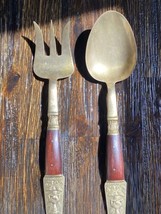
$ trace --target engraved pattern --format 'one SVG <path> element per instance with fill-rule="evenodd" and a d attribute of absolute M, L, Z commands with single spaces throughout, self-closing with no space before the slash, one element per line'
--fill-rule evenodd
<path fill-rule="evenodd" d="M 48 129 L 52 130 L 60 128 L 59 127 L 58 115 L 49 115 L 48 124 Z"/>
<path fill-rule="evenodd" d="M 61 176 L 45 175 L 44 180 L 44 188 L 45 198 L 46 210 L 46 214 L 62 214 L 63 212 L 63 206 L 64 188 L 64 177 L 63 175 Z"/>
<path fill-rule="evenodd" d="M 125 214 L 126 212 L 126 182 L 124 181 L 113 182 L 107 181 L 105 184 L 106 200 L 107 202 L 108 214 Z"/>
<path fill-rule="evenodd" d="M 120 134 L 119 133 L 119 129 L 118 120 L 108 120 L 108 135 Z"/>

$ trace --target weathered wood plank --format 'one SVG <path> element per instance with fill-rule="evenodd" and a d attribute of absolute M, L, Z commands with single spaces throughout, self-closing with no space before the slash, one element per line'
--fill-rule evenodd
<path fill-rule="evenodd" d="M 120 125 L 120 132 L 122 133 L 123 149 L 125 164 L 125 174 L 128 186 L 127 214 L 149 214 L 153 213 L 157 214 L 161 212 L 161 203 L 160 192 L 161 184 L 160 180 L 161 176 L 160 163 L 161 159 L 160 138 L 161 128 L 160 124 L 161 88 L 160 74 L 161 68 L 161 42 L 159 38 L 161 31 L 160 25 L 161 21 L 160 9 L 161 5 L 160 0 L 146 1 L 94 0 L 71 1 L 59 0 L 54 1 L 44 0 L 36 1 L 26 0 L 6 1 L 2 0 L 0 8 L 0 81 L 0 91 L 0 113 L 1 117 L 0 126 L 0 213 L 9 214 L 45 213 L 43 201 L 42 180 L 44 173 L 45 138 L 47 119 L 47 89 L 48 83 L 41 81 L 32 74 L 32 62 L 34 50 L 34 44 L 26 42 L 22 36 L 34 41 L 33 19 L 42 27 L 45 42 L 49 43 L 49 25 L 52 18 L 56 29 L 56 36 L 60 42 L 62 27 L 70 16 L 71 22 L 71 43 L 75 65 L 75 71 L 71 78 L 59 81 L 58 86 L 60 116 L 59 120 L 61 131 L 61 147 L 63 155 L 63 168 L 66 181 L 64 214 L 102 214 L 106 213 L 105 209 L 103 185 L 105 180 L 106 169 L 105 164 L 106 133 L 107 129 L 106 114 L 106 87 L 95 82 L 87 72 L 84 60 L 85 47 L 89 32 L 95 21 L 103 12 L 109 9 L 115 9 L 123 13 L 129 21 L 134 31 L 138 48 L 138 60 L 136 68 L 131 77 L 122 83 L 117 84 L 117 91 Z"/>

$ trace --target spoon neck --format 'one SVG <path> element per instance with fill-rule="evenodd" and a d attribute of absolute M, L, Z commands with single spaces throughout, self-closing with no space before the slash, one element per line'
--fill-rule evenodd
<path fill-rule="evenodd" d="M 116 95 L 115 84 L 108 86 L 107 103 L 107 112 L 108 128 L 108 135 L 119 134 L 119 130 L 118 117 L 117 106 Z"/>

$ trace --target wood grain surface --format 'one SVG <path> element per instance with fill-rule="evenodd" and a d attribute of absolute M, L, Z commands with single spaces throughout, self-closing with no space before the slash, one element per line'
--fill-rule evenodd
<path fill-rule="evenodd" d="M 63 172 L 66 179 L 64 209 L 64 214 L 106 214 L 104 187 L 104 183 L 106 179 L 106 168 L 105 164 L 106 154 L 107 113 L 106 108 L 106 96 L 107 90 L 104 84 L 100 84 L 91 78 L 87 71 L 84 58 L 86 43 L 90 30 L 98 17 L 107 10 L 114 9 L 124 14 L 129 21 L 135 34 L 138 50 L 137 66 L 129 79 L 116 85 L 121 136 L 123 144 L 123 150 L 125 165 L 125 178 L 128 184 L 127 195 L 127 214 L 161 214 L 161 208 L 161 125 L 161 12 L 161 1 L 155 0 L 130 0 L 90 0 L 61 0 L 34 0 L 1 0 L 0 7 L 0 130 L 0 214 L 45 214 L 42 184 L 42 178 L 45 172 L 45 141 L 47 122 L 47 104 L 48 82 L 38 78 L 33 74 L 33 57 L 35 49 L 35 37 L 33 21 L 38 23 L 43 31 L 44 39 L 49 45 L 49 28 L 51 18 L 54 23 L 57 39 L 61 44 L 61 29 L 69 18 L 71 22 L 71 44 L 73 56 L 75 63 L 75 71 L 72 77 L 58 81 L 60 139 L 63 162 Z M 47 54 L 50 50 L 46 45 Z"/>

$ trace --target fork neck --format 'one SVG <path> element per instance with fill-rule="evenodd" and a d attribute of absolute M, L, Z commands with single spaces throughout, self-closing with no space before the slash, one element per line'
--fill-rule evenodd
<path fill-rule="evenodd" d="M 49 80 L 49 90 L 48 97 L 49 95 L 48 100 L 48 115 L 49 119 L 48 124 L 48 129 L 57 129 L 59 128 L 58 123 L 58 103 L 57 86 L 57 80 Z"/>

